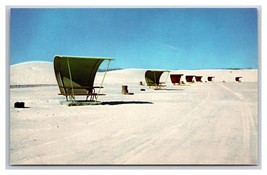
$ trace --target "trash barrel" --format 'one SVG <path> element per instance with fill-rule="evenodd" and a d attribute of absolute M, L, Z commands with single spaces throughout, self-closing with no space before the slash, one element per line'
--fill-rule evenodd
<path fill-rule="evenodd" d="M 23 102 L 15 102 L 14 107 L 17 108 L 24 108 L 25 107 L 25 103 Z"/>
<path fill-rule="evenodd" d="M 128 86 L 124 85 L 122 85 L 122 89 L 121 93 L 125 95 L 128 93 Z"/>

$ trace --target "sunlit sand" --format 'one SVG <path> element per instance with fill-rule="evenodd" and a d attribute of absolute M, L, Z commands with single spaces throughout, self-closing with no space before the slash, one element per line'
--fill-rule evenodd
<path fill-rule="evenodd" d="M 52 63 L 34 62 L 11 66 L 10 71 L 10 84 L 23 86 L 13 86 L 10 90 L 10 164 L 15 165 L 115 165 L 163 165 L 173 164 L 178 165 L 254 165 L 258 163 L 258 81 L 257 70 L 173 70 L 168 74 L 163 74 L 161 79 L 166 82 L 166 88 L 159 90 L 140 85 L 141 80 L 145 85 L 144 74 L 147 69 L 129 69 L 112 71 L 108 71 L 101 93 L 107 94 L 98 98 L 102 105 L 74 106 L 61 105 L 59 101 L 65 101 L 65 96 L 58 96 L 59 90 L 57 86 Z M 169 75 L 173 73 L 180 73 L 186 75 L 202 75 L 202 83 L 186 83 L 180 86 L 172 85 Z M 121 95 L 122 85 L 127 85 L 129 91 L 134 95 Z M 25 108 L 14 108 L 14 102 L 25 102 Z M 95 84 L 99 84 L 102 79 L 103 73 L 97 73 Z M 207 82 L 207 76 L 215 76 L 213 82 Z M 241 82 L 234 81 L 236 76 L 241 76 Z M 49 86 L 37 86 L 45 83 Z M 36 86 L 26 87 L 30 84 Z"/>

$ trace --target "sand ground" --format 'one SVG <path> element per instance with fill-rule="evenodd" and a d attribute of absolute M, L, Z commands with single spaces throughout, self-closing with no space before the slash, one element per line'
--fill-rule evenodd
<path fill-rule="evenodd" d="M 59 101 L 65 101 L 64 97 L 58 96 L 58 87 L 54 86 L 44 87 L 10 88 L 10 165 L 38 164 L 69 165 L 85 164 L 96 165 L 121 165 L 174 164 L 178 165 L 191 164 L 248 165 L 254 165 L 258 163 L 258 86 L 257 82 L 225 82 L 196 83 L 183 86 L 168 85 L 165 90 L 154 90 L 144 86 L 140 86 L 138 81 L 127 82 L 128 88 L 135 95 L 120 95 L 121 85 L 113 81 L 108 81 L 103 91 L 106 95 L 98 99 L 107 103 L 105 105 L 69 107 L 65 105 L 60 105 Z M 17 109 L 13 108 L 15 101 L 24 101 L 27 108 Z M 146 91 L 139 91 L 142 87 Z"/>

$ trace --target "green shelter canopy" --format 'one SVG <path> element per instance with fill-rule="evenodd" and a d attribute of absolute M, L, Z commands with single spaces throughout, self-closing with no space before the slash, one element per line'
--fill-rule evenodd
<path fill-rule="evenodd" d="M 160 79 L 161 75 L 165 72 L 169 72 L 170 71 L 166 71 L 152 70 L 147 70 L 145 73 L 145 80 L 147 84 L 147 86 L 153 86 L 160 87 L 161 85 Z"/>
<path fill-rule="evenodd" d="M 68 96 L 73 97 L 71 98 L 75 100 L 75 96 L 79 95 L 83 95 L 87 96 L 86 100 L 90 95 L 98 95 L 94 92 L 96 88 L 101 88 L 103 81 L 102 82 L 100 87 L 94 87 L 94 82 L 96 74 L 97 71 L 100 65 L 104 60 L 108 60 L 108 61 L 112 60 L 111 58 L 95 57 L 88 57 L 68 56 L 58 56 L 58 55 L 54 57 L 54 68 L 55 74 L 59 88 L 60 92 L 60 95 L 65 95 L 68 101 Z M 109 68 L 107 67 L 106 71 Z"/>

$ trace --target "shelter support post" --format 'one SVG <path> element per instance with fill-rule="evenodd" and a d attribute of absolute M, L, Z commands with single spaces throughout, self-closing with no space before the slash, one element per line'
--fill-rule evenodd
<path fill-rule="evenodd" d="M 107 66 L 102 80 L 101 83 L 100 87 L 102 87 L 104 80 L 106 76 L 106 74 L 108 70 L 110 63 L 111 60 L 108 60 L 108 65 Z M 99 95 L 100 93 L 101 88 L 99 88 L 98 92 L 95 98 L 97 102 L 98 97 L 98 93 Z"/>

